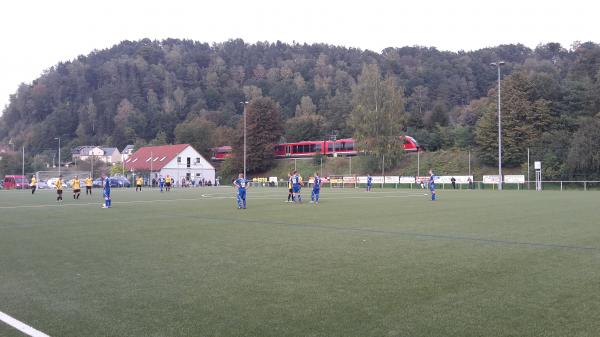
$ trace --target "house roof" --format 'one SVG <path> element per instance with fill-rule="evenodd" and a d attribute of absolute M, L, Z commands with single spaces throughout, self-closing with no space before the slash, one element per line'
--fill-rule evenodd
<path fill-rule="evenodd" d="M 102 149 L 104 153 L 104 156 L 112 156 L 115 151 L 119 152 L 118 151 L 118 149 L 113 147 L 104 147 L 100 149 Z"/>
<path fill-rule="evenodd" d="M 90 155 L 90 153 L 93 149 L 98 148 L 105 152 L 105 148 L 103 148 L 96 146 L 85 145 L 83 146 L 78 146 L 72 149 L 71 153 L 77 155 L 86 156 Z"/>
<path fill-rule="evenodd" d="M 128 145 L 123 149 L 122 153 L 126 153 L 128 151 L 133 151 L 134 147 L 134 145 Z"/>
<path fill-rule="evenodd" d="M 159 171 L 185 149 L 191 145 L 188 144 L 178 144 L 174 145 L 152 146 L 140 148 L 129 158 L 125 161 L 125 167 L 129 170 L 148 170 Z"/>

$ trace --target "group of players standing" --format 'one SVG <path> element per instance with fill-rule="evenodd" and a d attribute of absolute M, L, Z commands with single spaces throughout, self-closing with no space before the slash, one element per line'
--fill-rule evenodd
<path fill-rule="evenodd" d="M 302 203 L 301 189 L 304 184 L 302 178 L 296 170 L 292 172 L 288 173 L 288 196 L 286 202 L 296 203 Z M 313 180 L 313 189 L 311 195 L 311 203 L 318 204 L 320 195 L 321 179 L 318 173 L 319 172 L 315 172 Z"/>
<path fill-rule="evenodd" d="M 288 173 L 288 197 L 286 202 L 291 203 L 302 203 L 301 189 L 304 183 L 301 177 L 296 170 L 292 172 Z M 249 186 L 248 180 L 244 178 L 244 174 L 240 173 L 237 178 L 233 183 L 234 187 L 237 188 L 237 201 L 238 209 L 246 209 L 247 205 L 246 198 L 246 190 Z M 318 204 L 320 195 L 321 179 L 318 173 L 315 172 L 313 183 L 313 187 L 311 195 L 311 203 Z"/>
<path fill-rule="evenodd" d="M 286 202 L 291 203 L 302 203 L 301 189 L 304 183 L 301 177 L 296 170 L 292 172 L 288 173 L 288 196 Z M 244 178 L 244 173 L 240 173 L 237 179 L 233 183 L 234 187 L 237 188 L 237 201 L 238 209 L 246 209 L 247 205 L 246 198 L 246 190 L 249 186 L 248 180 Z M 321 179 L 317 171 L 315 172 L 313 180 L 313 187 L 311 195 L 311 203 L 318 204 L 320 195 Z M 436 201 L 435 181 L 435 177 L 432 171 L 430 169 L 429 188 L 431 195 L 431 200 Z M 370 174 L 367 177 L 366 191 L 370 192 L 372 188 L 373 180 Z"/>
<path fill-rule="evenodd" d="M 103 195 L 104 199 L 103 208 L 107 208 L 111 207 L 110 186 L 110 178 L 103 175 Z M 63 202 L 63 192 L 65 185 L 63 181 L 63 176 L 59 174 L 59 178 L 54 182 L 54 186 L 57 193 L 56 202 Z M 78 176 L 75 176 L 70 182 L 73 194 L 73 199 L 78 200 L 80 196 L 81 192 L 81 181 Z M 86 188 L 86 195 L 92 195 L 93 179 L 89 176 L 83 180 Z M 35 176 L 32 176 L 30 184 L 31 194 L 35 194 L 37 187 L 37 180 Z"/>

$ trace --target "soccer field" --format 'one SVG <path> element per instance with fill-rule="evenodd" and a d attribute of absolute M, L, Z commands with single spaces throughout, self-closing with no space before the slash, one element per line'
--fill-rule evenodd
<path fill-rule="evenodd" d="M 284 203 L 288 190 L 273 188 L 251 188 L 248 192 L 248 210 L 236 210 L 233 187 L 178 189 L 172 192 L 113 190 L 113 209 L 101 209 L 100 193 L 74 201 L 66 190 L 64 205 L 57 206 L 52 191 L 41 191 L 32 196 L 28 192 L 6 191 L 0 192 L 0 311 L 51 336 L 420 336 L 600 336 L 600 223 L 598 211 L 600 192 L 474 191 L 438 191 L 439 201 L 432 202 L 420 191 L 385 189 L 369 193 L 353 189 L 323 189 L 319 206 L 309 204 L 310 189 L 303 189 L 304 205 Z M 24 336 L 7 324 L 0 322 L 0 336 Z"/>

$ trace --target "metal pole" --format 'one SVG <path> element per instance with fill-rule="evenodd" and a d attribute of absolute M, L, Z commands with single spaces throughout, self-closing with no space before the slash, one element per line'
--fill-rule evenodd
<path fill-rule="evenodd" d="M 417 176 L 420 176 L 420 152 L 418 148 L 417 151 Z"/>
<path fill-rule="evenodd" d="M 383 188 L 385 180 L 385 155 L 382 155 L 382 180 L 381 187 Z"/>
<path fill-rule="evenodd" d="M 352 158 L 350 155 L 349 160 L 349 174 L 351 177 L 352 173 Z"/>
<path fill-rule="evenodd" d="M 468 154 L 468 171 L 469 171 L 468 175 L 471 176 L 471 152 L 469 149 Z"/>
<path fill-rule="evenodd" d="M 25 156 L 24 145 L 22 148 L 22 176 L 25 177 L 24 170 L 24 164 Z M 22 185 L 22 189 L 25 189 L 25 187 L 26 186 Z M 26 178 L 24 178 L 25 180 L 26 182 Z"/>
<path fill-rule="evenodd" d="M 320 161 L 320 174 L 322 177 L 323 173 L 323 159 L 321 156 Z"/>
<path fill-rule="evenodd" d="M 501 70 L 500 65 L 501 67 L 501 62 L 497 62 L 498 80 L 498 158 L 498 172 L 499 177 L 498 184 L 498 190 L 502 190 L 502 148 L 501 125 Z"/>
<path fill-rule="evenodd" d="M 294 171 L 298 170 L 297 169 L 297 158 L 294 158 Z"/>
<path fill-rule="evenodd" d="M 530 149 L 528 146 L 527 151 L 527 180 L 528 190 L 530 187 Z M 562 187 L 561 185 L 561 189 L 562 191 Z"/>
<path fill-rule="evenodd" d="M 241 103 L 243 104 L 243 120 L 244 125 L 243 136 L 244 140 L 243 149 L 243 173 L 244 179 L 246 179 L 247 161 L 247 157 L 246 159 L 247 153 L 247 121 L 246 104 L 249 103 L 245 101 Z"/>
<path fill-rule="evenodd" d="M 61 139 L 62 138 L 58 137 L 58 163 L 59 177 L 61 174 Z"/>

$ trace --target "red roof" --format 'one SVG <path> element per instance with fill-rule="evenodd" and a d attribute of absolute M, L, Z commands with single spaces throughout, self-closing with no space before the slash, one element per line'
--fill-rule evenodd
<path fill-rule="evenodd" d="M 141 148 L 132 154 L 125 162 L 125 167 L 129 170 L 140 171 L 151 170 L 156 171 L 160 170 L 180 153 L 190 145 L 188 144 L 178 144 L 174 145 L 150 146 Z"/>

